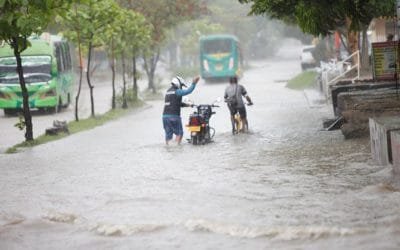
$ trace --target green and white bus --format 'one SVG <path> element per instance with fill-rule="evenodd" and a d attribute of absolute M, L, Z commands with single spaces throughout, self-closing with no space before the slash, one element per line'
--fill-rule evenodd
<path fill-rule="evenodd" d="M 44 39 L 38 37 L 29 39 L 31 46 L 21 53 L 24 78 L 27 86 L 29 97 L 29 105 L 31 109 L 36 109 L 56 112 L 62 107 L 67 107 L 71 101 L 74 79 L 72 69 L 72 64 L 70 50 L 68 43 L 60 37 L 51 35 Z M 3 43 L 0 47 L 0 108 L 3 109 L 5 114 L 13 114 L 22 108 L 23 102 L 22 93 L 16 68 L 16 60 L 12 50 L 9 45 Z"/>
<path fill-rule="evenodd" d="M 222 34 L 218 35 L 214 35 L 202 36 L 199 41 L 200 45 L 200 70 L 202 78 L 208 80 L 224 80 L 232 76 L 241 76 L 242 72 L 242 57 L 239 40 L 235 36 L 226 34 Z"/>

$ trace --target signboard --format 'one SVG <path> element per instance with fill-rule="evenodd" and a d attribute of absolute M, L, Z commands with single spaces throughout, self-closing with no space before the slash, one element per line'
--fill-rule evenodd
<path fill-rule="evenodd" d="M 397 0 L 396 7 L 396 14 L 397 22 L 397 26 L 400 27 L 400 19 L 399 21 L 400 13 L 400 0 Z"/>
<path fill-rule="evenodd" d="M 396 52 L 398 51 L 398 42 L 394 41 L 386 42 L 372 43 L 373 68 L 373 74 L 375 80 L 395 80 L 395 73 L 397 70 L 397 76 L 400 80 L 399 75 L 400 71 L 399 62 L 399 56 Z"/>

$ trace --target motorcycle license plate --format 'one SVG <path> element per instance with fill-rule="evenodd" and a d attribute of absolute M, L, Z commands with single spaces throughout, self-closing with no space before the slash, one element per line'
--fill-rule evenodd
<path fill-rule="evenodd" d="M 187 127 L 190 132 L 199 132 L 201 129 L 201 127 L 199 126 L 189 126 Z"/>

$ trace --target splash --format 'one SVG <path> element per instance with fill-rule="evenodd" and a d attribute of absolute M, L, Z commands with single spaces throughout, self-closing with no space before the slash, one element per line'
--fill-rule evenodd
<path fill-rule="evenodd" d="M 366 187 L 362 189 L 362 193 L 373 193 L 377 194 L 388 193 L 392 193 L 399 192 L 400 190 L 400 189 L 396 187 L 396 186 L 389 183 L 381 183 L 376 185 L 366 186 Z"/>
<path fill-rule="evenodd" d="M 357 234 L 366 233 L 368 231 L 360 228 L 353 229 L 335 227 L 313 226 L 287 226 L 277 227 L 275 226 L 267 227 L 235 225 L 227 224 L 211 221 L 200 219 L 196 220 L 189 220 L 184 223 L 184 226 L 191 231 L 203 231 L 243 238 L 249 238 L 268 237 L 283 240 L 315 239 L 317 239 L 334 236 L 336 237 L 353 235 Z"/>
<path fill-rule="evenodd" d="M 15 225 L 21 223 L 27 219 L 23 216 L 19 214 L 15 214 L 1 213 L 0 216 L 0 226 L 4 226 Z"/>
<path fill-rule="evenodd" d="M 158 225 L 154 224 L 154 225 L 149 224 L 139 225 L 124 225 L 102 224 L 98 224 L 93 227 L 90 231 L 94 232 L 99 235 L 104 236 L 128 236 L 133 235 L 139 233 L 147 233 L 157 231 L 162 229 L 166 227 L 163 225 Z"/>
<path fill-rule="evenodd" d="M 48 215 L 43 216 L 43 220 L 44 219 L 54 222 L 57 222 L 71 224 L 75 223 L 76 219 L 77 221 L 77 216 L 73 214 L 65 213 L 61 213 L 53 211 L 52 211 L 47 214 Z"/>

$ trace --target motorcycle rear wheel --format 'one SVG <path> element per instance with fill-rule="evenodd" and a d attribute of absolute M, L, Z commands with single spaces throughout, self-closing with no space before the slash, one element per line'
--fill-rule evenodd
<path fill-rule="evenodd" d="M 200 141 L 199 135 L 196 135 L 191 137 L 191 141 L 193 145 L 198 145 Z"/>

